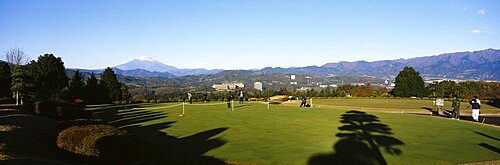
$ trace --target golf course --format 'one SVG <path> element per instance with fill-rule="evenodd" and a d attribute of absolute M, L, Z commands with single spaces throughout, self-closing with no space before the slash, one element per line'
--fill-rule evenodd
<path fill-rule="evenodd" d="M 278 105 L 270 105 L 260 102 L 246 102 L 242 104 L 234 102 L 234 109 L 228 108 L 225 102 L 216 102 L 185 104 L 177 102 L 173 103 L 117 105 L 104 105 L 88 106 L 86 110 L 93 112 L 93 118 L 102 120 L 123 129 L 158 147 L 166 148 L 183 154 L 208 157 L 232 164 L 332 164 L 336 163 L 347 164 L 461 164 L 492 161 L 497 163 L 500 158 L 500 127 L 493 125 L 463 120 L 454 120 L 441 116 L 430 116 L 426 107 L 432 108 L 432 101 L 426 100 L 370 99 L 316 99 L 312 108 L 299 108 L 299 102 L 288 102 Z M 494 114 L 500 112 L 499 108 L 484 104 L 482 108 Z M 461 108 L 467 116 L 467 103 L 462 102 Z M 444 109 L 450 109 L 447 103 Z"/>

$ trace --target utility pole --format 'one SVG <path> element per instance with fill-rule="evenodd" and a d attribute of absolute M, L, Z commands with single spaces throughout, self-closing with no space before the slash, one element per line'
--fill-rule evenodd
<path fill-rule="evenodd" d="M 292 91 L 292 96 L 291 94 L 292 97 L 292 101 L 294 97 L 294 84 L 296 84 L 296 82 L 294 82 L 295 78 L 295 75 L 291 75 L 291 85 L 292 89 L 291 87 Z"/>

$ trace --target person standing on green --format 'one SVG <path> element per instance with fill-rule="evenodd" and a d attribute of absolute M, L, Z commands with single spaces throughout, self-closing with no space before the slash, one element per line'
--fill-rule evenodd
<path fill-rule="evenodd" d="M 192 94 L 188 92 L 188 96 L 189 104 L 192 104 Z"/>
<path fill-rule="evenodd" d="M 460 119 L 460 114 L 459 109 L 460 111 L 460 100 L 455 96 L 453 101 L 452 102 L 453 114 L 452 118 L 455 119 L 461 120 Z"/>
<path fill-rule="evenodd" d="M 481 103 L 477 96 L 474 96 L 474 98 L 470 100 L 470 103 L 472 107 L 472 116 L 475 121 L 479 121 L 480 107 Z"/>

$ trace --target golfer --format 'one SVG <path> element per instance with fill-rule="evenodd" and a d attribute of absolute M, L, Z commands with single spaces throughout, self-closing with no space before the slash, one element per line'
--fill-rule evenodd
<path fill-rule="evenodd" d="M 231 108 L 231 102 L 233 98 L 233 95 L 231 94 L 229 94 L 227 100 L 228 101 L 227 104 L 228 108 Z"/>
<path fill-rule="evenodd" d="M 303 94 L 301 100 L 302 101 L 300 107 L 304 106 L 305 108 L 306 106 L 306 98 Z"/>
<path fill-rule="evenodd" d="M 474 96 L 474 98 L 470 100 L 470 103 L 472 107 L 472 116 L 475 121 L 479 121 L 480 107 L 481 103 L 479 99 L 478 100 L 477 96 Z"/>
<path fill-rule="evenodd" d="M 452 117 L 453 119 L 457 119 L 460 120 L 460 113 L 459 111 L 460 107 L 460 103 L 459 99 L 455 96 L 453 101 L 452 102 L 453 115 Z"/>
<path fill-rule="evenodd" d="M 192 94 L 188 92 L 188 99 L 190 104 L 192 104 Z"/>

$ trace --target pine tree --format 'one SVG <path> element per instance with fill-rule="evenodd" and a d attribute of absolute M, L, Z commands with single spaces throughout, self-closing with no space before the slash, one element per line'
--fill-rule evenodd
<path fill-rule="evenodd" d="M 122 86 L 120 82 L 118 82 L 116 75 L 112 69 L 108 67 L 108 68 L 105 69 L 101 77 L 101 83 L 105 83 L 101 86 L 106 88 L 108 92 L 109 99 L 113 100 L 114 101 L 121 100 L 122 96 L 122 92 L 121 88 Z"/>
<path fill-rule="evenodd" d="M 90 77 L 86 82 L 85 86 L 84 87 L 84 97 L 87 103 L 97 103 L 99 98 L 99 90 L 98 81 L 94 73 L 91 73 Z"/>
<path fill-rule="evenodd" d="M 422 97 L 426 95 L 426 91 L 423 79 L 415 69 L 411 67 L 406 67 L 401 71 L 400 71 L 396 78 L 395 85 L 395 87 L 392 92 L 395 96 L 408 97 L 414 96 L 421 97 Z"/>
<path fill-rule="evenodd" d="M 65 71 L 64 63 L 60 57 L 56 57 L 52 54 L 46 54 L 42 56 L 39 56 L 37 61 L 32 61 L 28 66 L 28 75 L 34 78 L 36 92 L 35 95 L 38 100 L 51 100 L 58 99 L 62 92 L 63 88 L 68 86 L 68 78 Z"/>
<path fill-rule="evenodd" d="M 0 98 L 12 96 L 10 95 L 12 94 L 10 89 L 11 87 L 11 69 L 8 63 L 0 61 L 0 84 L 2 84 L 0 87 Z"/>
<path fill-rule="evenodd" d="M 33 93 L 34 82 L 33 78 L 28 75 L 26 70 L 26 66 L 18 65 L 13 68 L 11 77 L 12 77 L 11 89 L 14 93 L 16 100 L 16 105 L 22 105 L 23 103 L 23 97 L 25 98 L 29 96 L 32 97 Z"/>
<path fill-rule="evenodd" d="M 84 92 L 83 94 L 85 82 L 83 78 L 78 69 L 73 76 L 70 81 L 69 87 L 68 88 L 71 99 L 75 100 L 76 99 L 83 99 L 84 97 Z"/>

